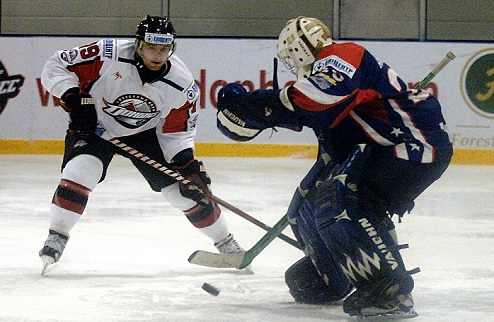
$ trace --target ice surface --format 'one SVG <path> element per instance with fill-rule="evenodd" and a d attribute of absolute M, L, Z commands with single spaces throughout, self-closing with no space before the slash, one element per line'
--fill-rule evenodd
<path fill-rule="evenodd" d="M 232 269 L 214 269 L 191 265 L 187 261 L 188 256 L 196 249 L 215 251 L 211 242 L 192 227 L 181 213 L 170 207 L 158 193 L 154 193 L 127 160 L 117 157 L 110 167 L 108 178 L 91 194 L 86 213 L 72 231 L 70 240 L 61 261 L 49 267 L 44 277 L 40 277 L 41 261 L 37 255 L 47 235 L 49 207 L 53 191 L 58 183 L 60 156 L 34 156 L 0 155 L 0 321 L 265 321 L 269 322 L 306 321 L 349 321 L 340 306 L 315 306 L 295 304 L 283 281 L 284 271 L 303 254 L 278 238 L 253 261 L 254 276 Z M 408 270 L 420 265 L 422 272 L 416 275 L 414 296 L 419 317 L 412 321 L 494 321 L 494 167 L 452 165 L 446 174 L 418 199 L 415 209 L 397 227 L 400 242 L 409 244 L 410 248 L 402 251 Z M 213 193 L 271 227 L 285 212 L 295 188 L 312 163 L 310 159 L 202 158 L 213 181 Z M 228 210 L 223 210 L 231 230 L 244 248 L 249 248 L 266 232 L 258 227 Z M 216 298 L 200 288 L 206 281 L 222 291 Z M 288 228 L 284 233 L 293 236 Z"/>

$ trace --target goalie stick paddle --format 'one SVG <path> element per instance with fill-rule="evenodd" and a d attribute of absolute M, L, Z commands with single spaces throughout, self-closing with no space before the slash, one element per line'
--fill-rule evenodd
<path fill-rule="evenodd" d="M 129 146 L 125 143 L 115 138 L 110 138 L 108 141 L 134 157 L 144 162 L 179 182 L 186 184 L 191 182 L 177 172 L 170 169 L 158 162 L 150 158 Z M 211 199 L 220 205 L 245 219 L 253 223 L 259 227 L 269 232 L 272 228 L 225 201 L 211 194 Z M 297 241 L 285 235 L 280 233 L 277 237 L 283 240 L 296 248 L 301 249 Z"/>

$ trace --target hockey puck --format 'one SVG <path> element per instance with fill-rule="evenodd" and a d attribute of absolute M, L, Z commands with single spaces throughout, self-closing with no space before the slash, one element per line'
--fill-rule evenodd
<path fill-rule="evenodd" d="M 204 283 L 201 288 L 210 294 L 214 296 L 218 296 L 220 292 L 217 288 L 208 283 Z"/>

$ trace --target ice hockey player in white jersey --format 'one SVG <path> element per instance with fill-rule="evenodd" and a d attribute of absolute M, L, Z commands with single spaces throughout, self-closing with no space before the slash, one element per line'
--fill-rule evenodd
<path fill-rule="evenodd" d="M 223 253 L 244 252 L 233 237 L 218 205 L 209 198 L 211 181 L 205 170 L 203 163 L 194 157 L 194 141 L 198 111 L 196 104 L 199 94 L 199 89 L 191 73 L 183 62 L 175 53 L 175 29 L 167 17 L 148 16 L 137 25 L 136 40 L 105 39 L 72 49 L 58 51 L 46 62 L 41 75 L 42 84 L 52 95 L 61 99 L 61 105 L 69 113 L 70 119 L 66 136 L 61 179 L 51 202 L 48 238 L 39 253 L 43 263 L 42 275 L 47 266 L 59 260 L 69 239 L 70 231 L 83 215 L 90 194 L 105 177 L 109 165 L 116 152 L 128 158 L 148 182 L 152 190 L 162 193 L 171 205 L 183 211 L 194 227 L 211 239 L 218 250 Z M 106 140 L 116 138 L 154 160 L 178 172 L 192 183 L 187 185 L 178 182 L 140 160 L 131 156 Z"/>

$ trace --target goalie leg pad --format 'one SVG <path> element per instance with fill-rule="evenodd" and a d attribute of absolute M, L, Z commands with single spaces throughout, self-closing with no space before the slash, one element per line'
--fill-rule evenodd
<path fill-rule="evenodd" d="M 299 209 L 300 218 L 299 216 L 297 227 L 301 243 L 304 247 L 305 254 L 310 257 L 312 263 L 321 278 L 332 291 L 335 297 L 343 298 L 352 287 L 350 282 L 343 273 L 322 238 L 317 230 L 314 215 L 314 206 L 309 195 L 302 203 Z"/>
<path fill-rule="evenodd" d="M 359 178 L 365 164 L 368 150 L 358 146 L 340 167 L 324 182 L 320 185 L 314 203 L 315 225 L 319 234 L 342 272 L 357 288 L 361 285 L 384 278 L 392 278 L 400 282 L 400 294 L 409 294 L 413 288 L 413 281 L 406 270 L 399 251 L 400 247 L 390 233 L 394 229 L 394 225 L 386 214 L 374 212 L 375 207 L 367 207 L 365 203 L 360 202 L 362 192 L 359 191 Z"/>
<path fill-rule="evenodd" d="M 285 273 L 285 281 L 289 289 L 290 294 L 292 295 L 296 302 L 308 304 L 331 304 L 346 297 L 354 287 L 348 282 L 343 285 L 336 285 L 332 283 L 328 284 L 324 278 L 320 274 L 309 257 L 304 257 L 292 265 Z"/>

